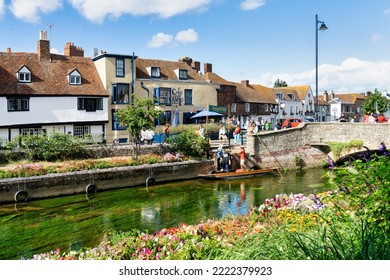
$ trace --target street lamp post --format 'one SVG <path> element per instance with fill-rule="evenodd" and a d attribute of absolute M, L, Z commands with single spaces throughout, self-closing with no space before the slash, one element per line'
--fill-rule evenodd
<path fill-rule="evenodd" d="M 318 20 L 318 16 L 316 13 L 315 17 L 315 21 L 316 39 L 315 37 L 316 43 L 315 49 L 316 65 L 315 64 L 316 72 L 315 80 L 316 86 L 316 98 L 315 113 L 315 117 L 318 122 L 319 120 L 319 111 L 320 113 L 319 106 L 318 87 L 318 30 L 324 31 L 328 29 L 328 28 L 324 22 Z M 317 25 L 321 24 L 320 27 Z"/>

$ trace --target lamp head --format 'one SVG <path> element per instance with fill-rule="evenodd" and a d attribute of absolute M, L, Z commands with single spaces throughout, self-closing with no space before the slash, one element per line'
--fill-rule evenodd
<path fill-rule="evenodd" d="M 322 22 L 319 29 L 321 31 L 326 31 L 328 28 L 324 22 Z"/>

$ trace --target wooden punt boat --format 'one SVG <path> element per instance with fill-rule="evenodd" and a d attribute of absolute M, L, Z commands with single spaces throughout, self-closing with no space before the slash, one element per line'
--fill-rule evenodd
<path fill-rule="evenodd" d="M 268 169 L 263 169 L 249 170 L 245 171 L 240 169 L 233 172 L 218 172 L 206 174 L 202 174 L 198 175 L 200 179 L 217 180 L 228 180 L 233 179 L 248 178 L 260 176 L 273 173 L 274 172 L 278 170 L 275 168 L 270 168 Z"/>

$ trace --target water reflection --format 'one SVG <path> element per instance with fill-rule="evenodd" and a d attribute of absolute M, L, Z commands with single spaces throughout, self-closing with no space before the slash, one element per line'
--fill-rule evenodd
<path fill-rule="evenodd" d="M 175 227 L 181 223 L 194 224 L 210 219 L 217 219 L 227 215 L 245 215 L 253 205 L 258 205 L 266 199 L 280 193 L 310 193 L 322 191 L 320 180 L 323 170 L 310 170 L 303 173 L 290 172 L 281 178 L 277 176 L 269 176 L 238 181 L 210 181 L 196 180 L 172 183 L 150 187 L 131 188 L 97 193 L 92 195 L 78 195 L 11 205 L 0 206 L 0 259 L 9 259 L 30 258 L 33 254 L 53 250 L 58 247 L 62 250 L 77 250 L 83 247 L 92 247 L 107 239 L 109 233 L 117 231 L 127 231 L 133 229 L 147 230 L 151 232 L 157 231 L 163 228 Z"/>

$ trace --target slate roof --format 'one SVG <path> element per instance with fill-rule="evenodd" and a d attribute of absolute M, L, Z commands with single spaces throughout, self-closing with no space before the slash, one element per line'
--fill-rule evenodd
<path fill-rule="evenodd" d="M 73 95 L 108 96 L 106 92 L 93 62 L 90 58 L 82 57 L 60 55 L 58 54 L 50 54 L 50 59 L 39 60 L 37 53 L 14 52 L 0 52 L 0 95 L 44 95 L 69 96 Z M 31 83 L 22 83 L 18 82 L 17 75 L 18 70 L 25 65 L 31 72 Z M 81 85 L 70 85 L 67 76 L 72 70 L 77 70 L 81 75 L 82 78 Z"/>

